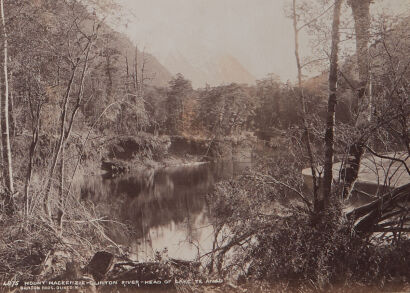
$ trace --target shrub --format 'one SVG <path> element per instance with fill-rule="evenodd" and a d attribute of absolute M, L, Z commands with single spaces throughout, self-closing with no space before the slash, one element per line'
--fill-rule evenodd
<path fill-rule="evenodd" d="M 403 237 L 401 241 L 386 240 L 386 237 L 365 236 L 356 234 L 351 223 L 346 221 L 341 206 L 337 204 L 330 208 L 326 214 L 319 218 L 306 210 L 290 193 L 276 185 L 268 184 L 272 177 L 254 171 L 250 171 L 237 178 L 217 184 L 213 193 L 208 196 L 215 228 L 226 227 L 230 234 L 218 243 L 219 247 L 225 247 L 239 239 L 230 249 L 236 253 L 229 254 L 224 252 L 222 273 L 226 273 L 243 279 L 272 284 L 288 284 L 290 290 L 304 292 L 322 290 L 335 290 L 339 288 L 353 288 L 351 292 L 357 292 L 359 286 L 366 292 L 389 286 L 389 291 L 396 282 L 401 290 L 410 279 L 410 239 Z M 221 263 L 220 250 L 214 254 L 217 265 Z M 288 178 L 292 178 L 292 174 L 288 173 Z M 295 187 L 295 182 L 288 180 Z M 272 175 L 276 171 L 271 169 Z"/>
<path fill-rule="evenodd" d="M 109 146 L 110 150 L 110 154 L 108 155 L 112 158 L 115 158 L 127 160 L 134 158 L 143 159 L 151 159 L 158 160 L 163 158 L 168 152 L 170 145 L 170 141 L 168 136 L 156 136 L 146 133 L 141 132 L 136 136 L 131 136 L 119 137 L 112 141 Z"/>

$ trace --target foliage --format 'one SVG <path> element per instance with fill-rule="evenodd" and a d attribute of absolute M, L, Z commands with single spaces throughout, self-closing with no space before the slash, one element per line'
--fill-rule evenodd
<path fill-rule="evenodd" d="M 165 136 L 155 136 L 146 133 L 142 133 L 137 136 L 122 137 L 118 137 L 111 141 L 109 145 L 107 146 L 110 151 L 108 155 L 112 158 L 127 160 L 134 159 L 143 160 L 147 158 L 150 159 L 160 160 L 166 156 L 168 152 L 170 145 L 169 137 Z"/>
<path fill-rule="evenodd" d="M 193 91 L 192 86 L 190 81 L 184 78 L 183 74 L 177 74 L 169 83 L 169 90 L 167 93 L 166 108 L 167 116 L 167 127 L 169 132 L 173 134 L 181 134 L 184 130 L 184 119 L 186 116 L 186 109 L 185 105 L 189 99 L 193 99 Z"/>
<path fill-rule="evenodd" d="M 410 247 L 409 239 L 382 241 L 376 238 L 369 240 L 355 233 L 352 223 L 348 222 L 343 215 L 340 205 L 333 205 L 320 220 L 301 207 L 302 200 L 294 196 L 292 191 L 288 189 L 282 190 L 283 182 L 272 177 L 250 173 L 231 181 L 218 184 L 210 199 L 214 221 L 216 245 L 213 253 L 208 255 L 209 268 L 215 264 L 221 274 L 229 276 L 235 276 L 244 287 L 255 282 L 263 282 L 271 288 L 278 284 L 286 284 L 284 292 L 292 292 L 296 290 L 316 291 L 321 290 L 335 290 L 340 287 L 345 289 L 361 287 L 388 288 L 399 283 L 403 286 L 408 280 L 408 255 Z"/>
<path fill-rule="evenodd" d="M 204 128 L 210 133 L 217 135 L 237 135 L 246 130 L 251 117 L 254 115 L 255 105 L 248 88 L 234 84 L 222 86 L 211 88 L 207 88 L 200 93 L 200 100 L 199 119 L 200 119 Z"/>
<path fill-rule="evenodd" d="M 380 244 L 371 243 L 362 238 L 355 235 L 350 226 L 332 217 L 326 219 L 326 222 L 314 227 L 306 215 L 294 214 L 287 219 L 285 225 L 272 227 L 271 231 L 265 231 L 257 236 L 256 242 L 249 250 L 250 254 L 244 258 L 250 261 L 249 275 L 257 279 L 263 279 L 272 282 L 285 281 L 295 286 L 300 286 L 300 282 L 310 282 L 317 288 L 329 288 L 329 286 L 360 284 L 383 286 L 390 281 L 408 278 L 407 267 L 410 244 L 408 240 L 401 242 L 397 247 L 390 243 Z"/>
<path fill-rule="evenodd" d="M 0 241 L 0 282 L 13 279 L 18 280 L 33 280 L 40 277 L 46 279 L 50 279 L 65 272 L 67 264 L 74 263 L 84 266 L 94 253 L 102 249 L 117 252 L 118 248 L 106 236 L 104 231 L 106 223 L 98 221 L 98 214 L 89 203 L 80 203 L 77 198 L 71 197 L 67 199 L 67 213 L 64 225 L 64 237 L 43 217 L 41 207 L 36 206 L 28 216 L 19 213 L 9 217 L 1 209 L 0 228 L 2 232 L 2 237 Z"/>

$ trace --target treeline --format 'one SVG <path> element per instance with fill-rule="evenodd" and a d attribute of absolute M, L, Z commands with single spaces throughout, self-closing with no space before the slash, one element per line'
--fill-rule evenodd
<path fill-rule="evenodd" d="M 290 83 L 284 83 L 272 76 L 259 80 L 256 85 L 236 84 L 231 84 L 212 87 L 208 86 L 194 90 L 188 78 L 178 73 L 169 83 L 169 87 L 151 87 L 146 91 L 145 99 L 148 103 L 147 110 L 155 122 L 153 126 L 162 134 L 196 136 L 201 136 L 205 138 L 210 138 L 216 135 L 235 136 L 247 131 L 263 133 L 269 136 L 277 130 L 284 130 L 290 127 L 299 125 L 301 120 L 301 113 L 299 109 L 300 101 L 297 95 L 295 86 Z M 306 93 L 310 96 L 308 105 L 310 112 L 323 116 L 325 104 L 323 94 L 307 89 Z"/>

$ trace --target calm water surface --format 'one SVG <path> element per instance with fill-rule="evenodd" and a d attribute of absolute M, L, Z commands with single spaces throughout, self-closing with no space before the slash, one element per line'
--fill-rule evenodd
<path fill-rule="evenodd" d="M 129 228 L 116 224 L 108 224 L 108 235 L 116 242 L 129 248 L 132 257 L 139 260 L 152 258 L 155 252 L 167 249 L 169 257 L 189 260 L 212 249 L 213 229 L 209 217 L 209 209 L 204 196 L 212 190 L 214 184 L 220 180 L 227 179 L 244 171 L 251 163 L 241 163 L 228 161 L 194 166 L 174 167 L 155 171 L 151 170 L 111 179 L 100 177 L 86 178 L 81 188 L 81 196 L 83 200 L 91 200 L 99 211 L 108 218 L 126 224 Z"/>

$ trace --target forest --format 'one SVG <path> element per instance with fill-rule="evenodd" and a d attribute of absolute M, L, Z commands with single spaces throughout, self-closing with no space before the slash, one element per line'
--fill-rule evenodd
<path fill-rule="evenodd" d="M 155 292 L 407 292 L 410 288 L 410 99 L 410 17 L 408 12 L 398 15 L 373 15 L 371 8 L 379 0 L 288 0 L 285 10 L 292 24 L 297 80 L 284 82 L 274 72 L 252 84 L 232 83 L 194 88 L 189 76 L 173 75 L 152 55 L 115 29 L 115 20 L 122 8 L 112 0 L 0 0 L 0 128 L 1 132 L 0 217 L 0 292 L 21 292 L 24 281 L 36 282 L 66 280 L 90 281 L 175 280 L 169 283 L 140 289 Z M 95 187 L 95 194 L 86 194 L 78 182 L 89 176 L 100 176 L 103 170 L 114 179 L 116 193 L 128 187 L 124 176 L 130 176 L 142 186 L 140 194 L 154 193 L 160 198 L 134 198 L 125 212 L 140 213 L 148 206 L 154 210 L 163 203 L 173 207 L 165 215 L 181 223 L 178 207 L 185 204 L 185 189 L 204 194 L 212 235 L 212 248 L 191 260 L 179 260 L 157 251 L 154 258 L 145 262 L 132 260 L 126 248 L 111 237 L 114 229 L 133 230 L 132 225 L 120 221 L 120 217 L 107 218 L 103 212 L 112 208 L 118 216 L 120 208 L 110 201 L 111 194 Z M 176 171 L 170 175 L 157 170 L 184 164 L 208 164 L 250 157 L 253 165 L 232 177 L 194 186 L 178 181 L 180 177 L 196 182 L 210 175 L 201 169 L 192 174 Z M 162 191 L 152 191 L 154 179 L 179 191 L 177 199 L 162 198 Z M 133 291 L 140 287 L 99 287 L 93 282 L 77 291 Z M 308 56 L 300 48 L 301 36 L 309 36 L 312 48 Z M 153 215 L 137 214 L 137 220 L 162 225 Z M 197 199 L 189 199 L 198 214 L 202 209 Z M 223 280 L 222 284 L 199 285 L 210 279 Z M 195 283 L 177 283 L 177 279 L 202 280 Z M 148 175 L 140 178 L 131 174 L 143 171 Z M 97 202 L 102 198 L 108 203 L 102 209 Z M 310 77 L 311 70 L 319 72 Z"/>

